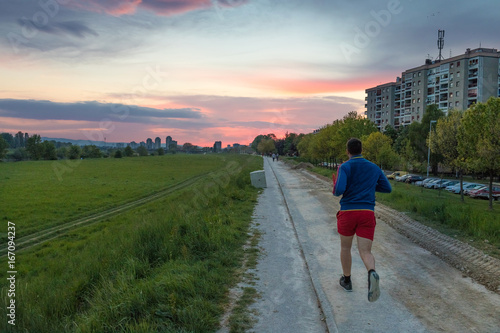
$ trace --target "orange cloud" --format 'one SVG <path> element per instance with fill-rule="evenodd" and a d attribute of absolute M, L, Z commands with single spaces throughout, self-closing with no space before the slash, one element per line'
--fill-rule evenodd
<path fill-rule="evenodd" d="M 337 93 L 346 92 L 361 91 L 379 84 L 390 81 L 390 79 L 381 78 L 377 79 L 358 78 L 348 79 L 322 80 L 324 79 L 286 79 L 261 78 L 253 80 L 253 84 L 257 85 L 263 88 L 272 89 L 278 92 L 293 94 L 316 94 Z"/>

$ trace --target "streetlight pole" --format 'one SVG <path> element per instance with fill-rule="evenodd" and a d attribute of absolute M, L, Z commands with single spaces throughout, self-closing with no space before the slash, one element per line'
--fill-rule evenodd
<path fill-rule="evenodd" d="M 436 123 L 438 121 L 434 120 L 432 120 L 430 121 L 429 134 L 428 152 L 427 175 L 427 179 L 429 177 L 429 173 L 430 159 L 430 153 L 431 137 L 431 133 L 432 123 Z"/>

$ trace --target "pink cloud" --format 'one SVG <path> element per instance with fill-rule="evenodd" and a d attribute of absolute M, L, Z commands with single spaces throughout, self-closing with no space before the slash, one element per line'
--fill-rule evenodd
<path fill-rule="evenodd" d="M 104 13 L 116 16 L 126 15 L 135 13 L 139 9 L 145 9 L 153 12 L 159 15 L 168 16 L 182 14 L 190 11 L 211 8 L 213 5 L 211 0 L 106 0 L 102 1 L 94 0 L 86 0 L 84 1 L 74 1 L 69 4 L 72 6 L 89 11 L 100 13 Z M 238 0 L 234 1 L 222 0 L 218 0 L 216 6 L 227 7 L 236 7 L 247 3 L 247 0 Z"/>

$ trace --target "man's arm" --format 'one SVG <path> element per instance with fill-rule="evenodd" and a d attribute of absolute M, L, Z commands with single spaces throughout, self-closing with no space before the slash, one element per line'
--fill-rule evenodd
<path fill-rule="evenodd" d="M 347 177 L 344 169 L 341 164 L 338 169 L 336 181 L 334 185 L 334 188 L 333 195 L 338 196 L 342 195 L 345 192 L 347 183 Z"/>
<path fill-rule="evenodd" d="M 392 189 L 391 185 L 384 173 L 381 170 L 379 177 L 378 182 L 377 180 L 377 185 L 375 190 L 378 192 L 385 193 L 389 193 L 393 190 Z"/>

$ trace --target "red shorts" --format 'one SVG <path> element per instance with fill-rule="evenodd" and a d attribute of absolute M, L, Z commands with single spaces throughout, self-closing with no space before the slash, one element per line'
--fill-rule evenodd
<path fill-rule="evenodd" d="M 344 236 L 352 236 L 355 234 L 360 237 L 369 239 L 373 241 L 375 228 L 376 224 L 376 219 L 373 211 L 369 210 L 351 210 L 347 211 L 338 211 L 337 216 L 337 225 L 338 233 Z"/>

